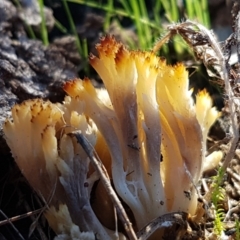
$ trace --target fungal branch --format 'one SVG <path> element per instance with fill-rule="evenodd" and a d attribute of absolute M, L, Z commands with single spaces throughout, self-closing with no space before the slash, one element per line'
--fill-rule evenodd
<path fill-rule="evenodd" d="M 168 28 L 169 32 L 154 46 L 153 51 L 157 52 L 161 46 L 171 39 L 174 35 L 179 34 L 193 50 L 197 59 L 202 61 L 204 64 L 210 77 L 216 77 L 220 79 L 219 84 L 224 85 L 226 100 L 225 98 L 226 105 L 229 109 L 229 113 L 231 122 L 231 137 L 230 146 L 228 151 L 225 157 L 222 168 L 226 171 L 226 169 L 233 158 L 239 139 L 239 125 L 238 120 L 239 108 L 240 104 L 238 96 L 238 90 L 233 90 L 237 88 L 231 85 L 231 82 L 236 82 L 236 79 L 231 80 L 231 75 L 232 69 L 228 62 L 231 54 L 231 48 L 233 45 L 237 45 L 238 57 L 240 60 L 240 50 L 238 38 L 240 37 L 239 33 L 240 27 L 239 17 L 240 12 L 238 10 L 237 5 L 233 9 L 233 17 L 235 20 L 234 27 L 236 32 L 229 37 L 221 49 L 220 45 L 212 32 L 202 25 L 198 23 L 192 21 L 186 20 L 188 21 L 178 24 L 172 25 Z"/>

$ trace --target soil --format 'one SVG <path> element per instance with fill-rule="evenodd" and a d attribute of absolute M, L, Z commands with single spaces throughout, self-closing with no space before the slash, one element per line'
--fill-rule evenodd
<path fill-rule="evenodd" d="M 0 0 L 0 6 L 0 239 L 26 239 L 53 239 L 54 235 L 43 216 L 30 212 L 42 208 L 42 203 L 21 174 L 12 157 L 9 149 L 3 137 L 2 124 L 10 114 L 10 110 L 13 105 L 28 99 L 37 98 L 48 99 L 53 102 L 62 102 L 65 94 L 62 89 L 63 83 L 77 77 L 84 77 L 87 73 L 97 87 L 102 85 L 101 81 L 92 68 L 85 72 L 86 61 L 78 54 L 74 37 L 69 33 L 62 34 L 54 25 L 54 17 L 64 25 L 68 26 L 63 8 L 58 1 L 46 1 L 45 12 L 50 44 L 45 47 L 40 39 L 41 19 L 35 5 L 30 3 L 35 1 L 22 1 L 22 9 L 16 8 L 14 1 L 6 0 Z M 232 161 L 226 174 L 223 186 L 226 190 L 226 198 L 223 202 L 224 215 L 229 214 L 224 224 L 225 228 L 225 239 L 235 239 L 235 220 L 239 218 L 240 209 L 239 204 L 240 191 L 238 175 L 240 174 L 240 154 L 237 149 L 235 157 Z M 104 18 L 104 12 L 80 5 L 69 4 L 77 29 L 80 38 L 86 38 L 89 51 L 94 53 L 96 44 L 101 36 L 105 34 L 103 30 Z M 230 5 L 225 5 L 225 1 L 209 1 L 213 27 L 218 34 L 220 28 L 220 38 L 229 34 L 231 30 L 231 22 Z M 216 146 L 226 152 L 229 144 L 226 136 L 229 129 L 227 112 L 220 120 L 216 123 L 211 132 L 209 139 L 209 147 L 215 148 Z M 213 219 L 211 215 L 205 217 L 205 222 L 197 226 L 189 220 L 188 227 L 192 230 L 181 239 L 203 239 L 207 234 L 210 239 L 216 239 L 212 233 Z M 191 85 L 201 89 L 207 87 L 211 93 L 218 108 L 223 109 L 223 96 L 207 81 L 198 81 L 204 75 L 203 79 L 208 79 L 205 69 L 201 66 L 202 70 L 194 75 L 194 81 L 191 81 Z M 113 34 L 121 41 L 126 43 L 126 36 L 132 38 L 137 44 L 138 38 L 131 25 L 126 21 L 124 29 L 119 29 L 113 21 L 107 33 Z M 29 23 L 33 28 L 38 39 L 30 39 L 24 18 L 27 13 Z M 204 184 L 208 185 L 216 171 L 212 171 L 203 176 L 203 193 L 204 191 Z M 4 224 L 3 220 L 25 214 L 26 212 L 29 216 L 10 223 Z M 227 10 L 230 18 L 225 18 Z M 29 230 L 33 231 L 29 238 Z"/>

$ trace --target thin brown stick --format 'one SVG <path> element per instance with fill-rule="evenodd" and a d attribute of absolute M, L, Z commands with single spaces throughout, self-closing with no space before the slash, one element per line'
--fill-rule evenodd
<path fill-rule="evenodd" d="M 9 218 L 5 216 L 5 214 L 0 210 L 1 214 L 4 215 L 4 217 L 7 219 L 5 220 L 0 221 L 0 226 L 14 222 L 20 220 L 24 218 L 29 217 L 36 214 L 40 213 L 42 210 L 43 209 L 40 209 L 33 211 L 23 214 Z"/>
<path fill-rule="evenodd" d="M 14 230 L 18 235 L 21 240 L 26 240 L 24 238 L 18 230 L 13 224 L 11 218 L 9 219 L 1 209 L 0 212 L 0 213 L 7 219 L 0 222 L 8 221 L 4 224 L 9 223 Z M 15 216 L 14 218 L 16 218 Z"/>

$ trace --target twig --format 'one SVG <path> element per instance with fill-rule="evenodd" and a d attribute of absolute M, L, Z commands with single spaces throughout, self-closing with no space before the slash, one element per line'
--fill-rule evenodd
<path fill-rule="evenodd" d="M 43 231 L 41 230 L 40 229 L 38 225 L 37 226 L 38 222 L 38 221 L 43 212 L 46 210 L 51 202 L 55 192 L 57 184 L 57 178 L 55 182 L 55 183 L 48 200 L 46 201 L 44 197 L 42 196 L 41 192 L 38 192 L 38 195 L 44 203 L 46 205 L 44 206 L 39 210 L 41 210 L 38 215 L 34 220 L 29 229 L 28 237 L 30 238 L 30 237 L 34 231 L 36 227 L 38 231 L 41 236 L 42 236 Z M 37 196 L 36 200 L 38 201 L 39 205 L 41 204 L 39 200 L 40 200 Z"/>
<path fill-rule="evenodd" d="M 38 209 L 38 210 L 33 211 L 23 214 L 9 218 L 1 211 L 3 210 L 0 210 L 1 214 L 7 219 L 5 220 L 0 221 L 0 226 L 14 222 L 20 220 L 24 218 L 29 217 L 33 215 L 37 214 L 42 211 L 42 209 Z"/>
<path fill-rule="evenodd" d="M 21 240 L 26 240 L 24 238 L 18 230 L 13 224 L 12 222 L 12 218 L 9 219 L 1 209 L 0 212 L 0 213 L 7 219 L 0 222 L 0 223 L 6 221 L 8 221 L 4 224 L 9 223 L 11 226 L 15 231 L 18 235 Z M 16 218 L 15 216 L 14 218 Z"/>
<path fill-rule="evenodd" d="M 182 212 L 177 212 L 173 213 L 169 213 L 161 216 L 155 219 L 149 223 L 142 229 L 137 233 L 138 239 L 139 240 L 145 240 L 149 238 L 155 231 L 162 228 L 166 228 L 175 225 L 173 224 L 177 224 L 181 227 L 177 229 L 179 230 L 185 230 L 186 233 L 187 227 L 187 221 L 188 213 Z"/>
<path fill-rule="evenodd" d="M 107 172 L 106 169 L 95 151 L 94 147 L 91 144 L 80 132 L 75 131 L 71 133 L 67 134 L 70 136 L 74 136 L 77 140 L 77 141 L 82 147 L 86 153 L 89 158 L 95 169 L 98 173 L 103 184 L 116 209 L 119 216 L 123 224 L 127 234 L 130 240 L 137 240 L 137 237 L 135 232 L 132 227 L 132 224 L 129 219 L 117 195 L 111 185 L 111 183 Z"/>
<path fill-rule="evenodd" d="M 238 204 L 234 207 L 229 208 L 229 209 L 224 219 L 224 222 L 228 221 L 233 213 L 239 213 L 240 209 L 240 205 Z"/>
<path fill-rule="evenodd" d="M 232 169 L 227 167 L 226 172 L 233 178 L 237 181 L 240 182 L 240 178 L 239 174 L 235 173 Z M 222 167 L 224 165 L 221 163 L 218 164 Z"/>

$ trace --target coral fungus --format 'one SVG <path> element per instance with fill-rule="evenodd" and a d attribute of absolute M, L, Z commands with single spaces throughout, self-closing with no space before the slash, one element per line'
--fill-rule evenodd
<path fill-rule="evenodd" d="M 4 126 L 4 130 L 7 142 L 10 147 L 15 160 L 32 187 L 47 200 L 53 192 L 53 199 L 49 204 L 50 208 L 46 214 L 47 219 L 59 238 L 66 235 L 81 239 L 94 239 L 95 234 L 101 239 L 115 239 L 114 227 L 105 218 L 110 217 L 114 220 L 114 207 L 105 191 L 98 182 L 99 176 L 90 163 L 89 157 L 81 145 L 69 133 L 77 131 L 83 135 L 95 150 L 106 169 L 116 192 L 130 213 L 135 230 L 139 230 L 155 218 L 168 213 L 181 211 L 194 215 L 197 209 L 197 197 L 196 186 L 203 173 L 211 164 L 211 157 L 206 164 L 206 140 L 209 129 L 220 114 L 212 106 L 211 99 L 205 90 L 196 95 L 196 105 L 191 96 L 192 92 L 189 88 L 188 75 L 184 65 L 180 63 L 174 66 L 167 65 L 165 61 L 156 56 L 153 52 L 130 51 L 112 37 L 108 36 L 101 39 L 100 43 L 96 46 L 99 56 L 90 55 L 90 63 L 102 79 L 105 89 L 95 89 L 89 79 L 69 81 L 64 85 L 64 89 L 68 95 L 62 104 L 54 104 L 40 100 L 30 100 L 15 106 L 12 110 L 12 120 L 7 120 Z M 95 197 L 99 204 L 90 202 L 92 187 L 96 183 Z M 125 238 L 124 231 L 118 235 L 121 240 Z M 111 212 L 104 217 L 107 208 Z"/>

